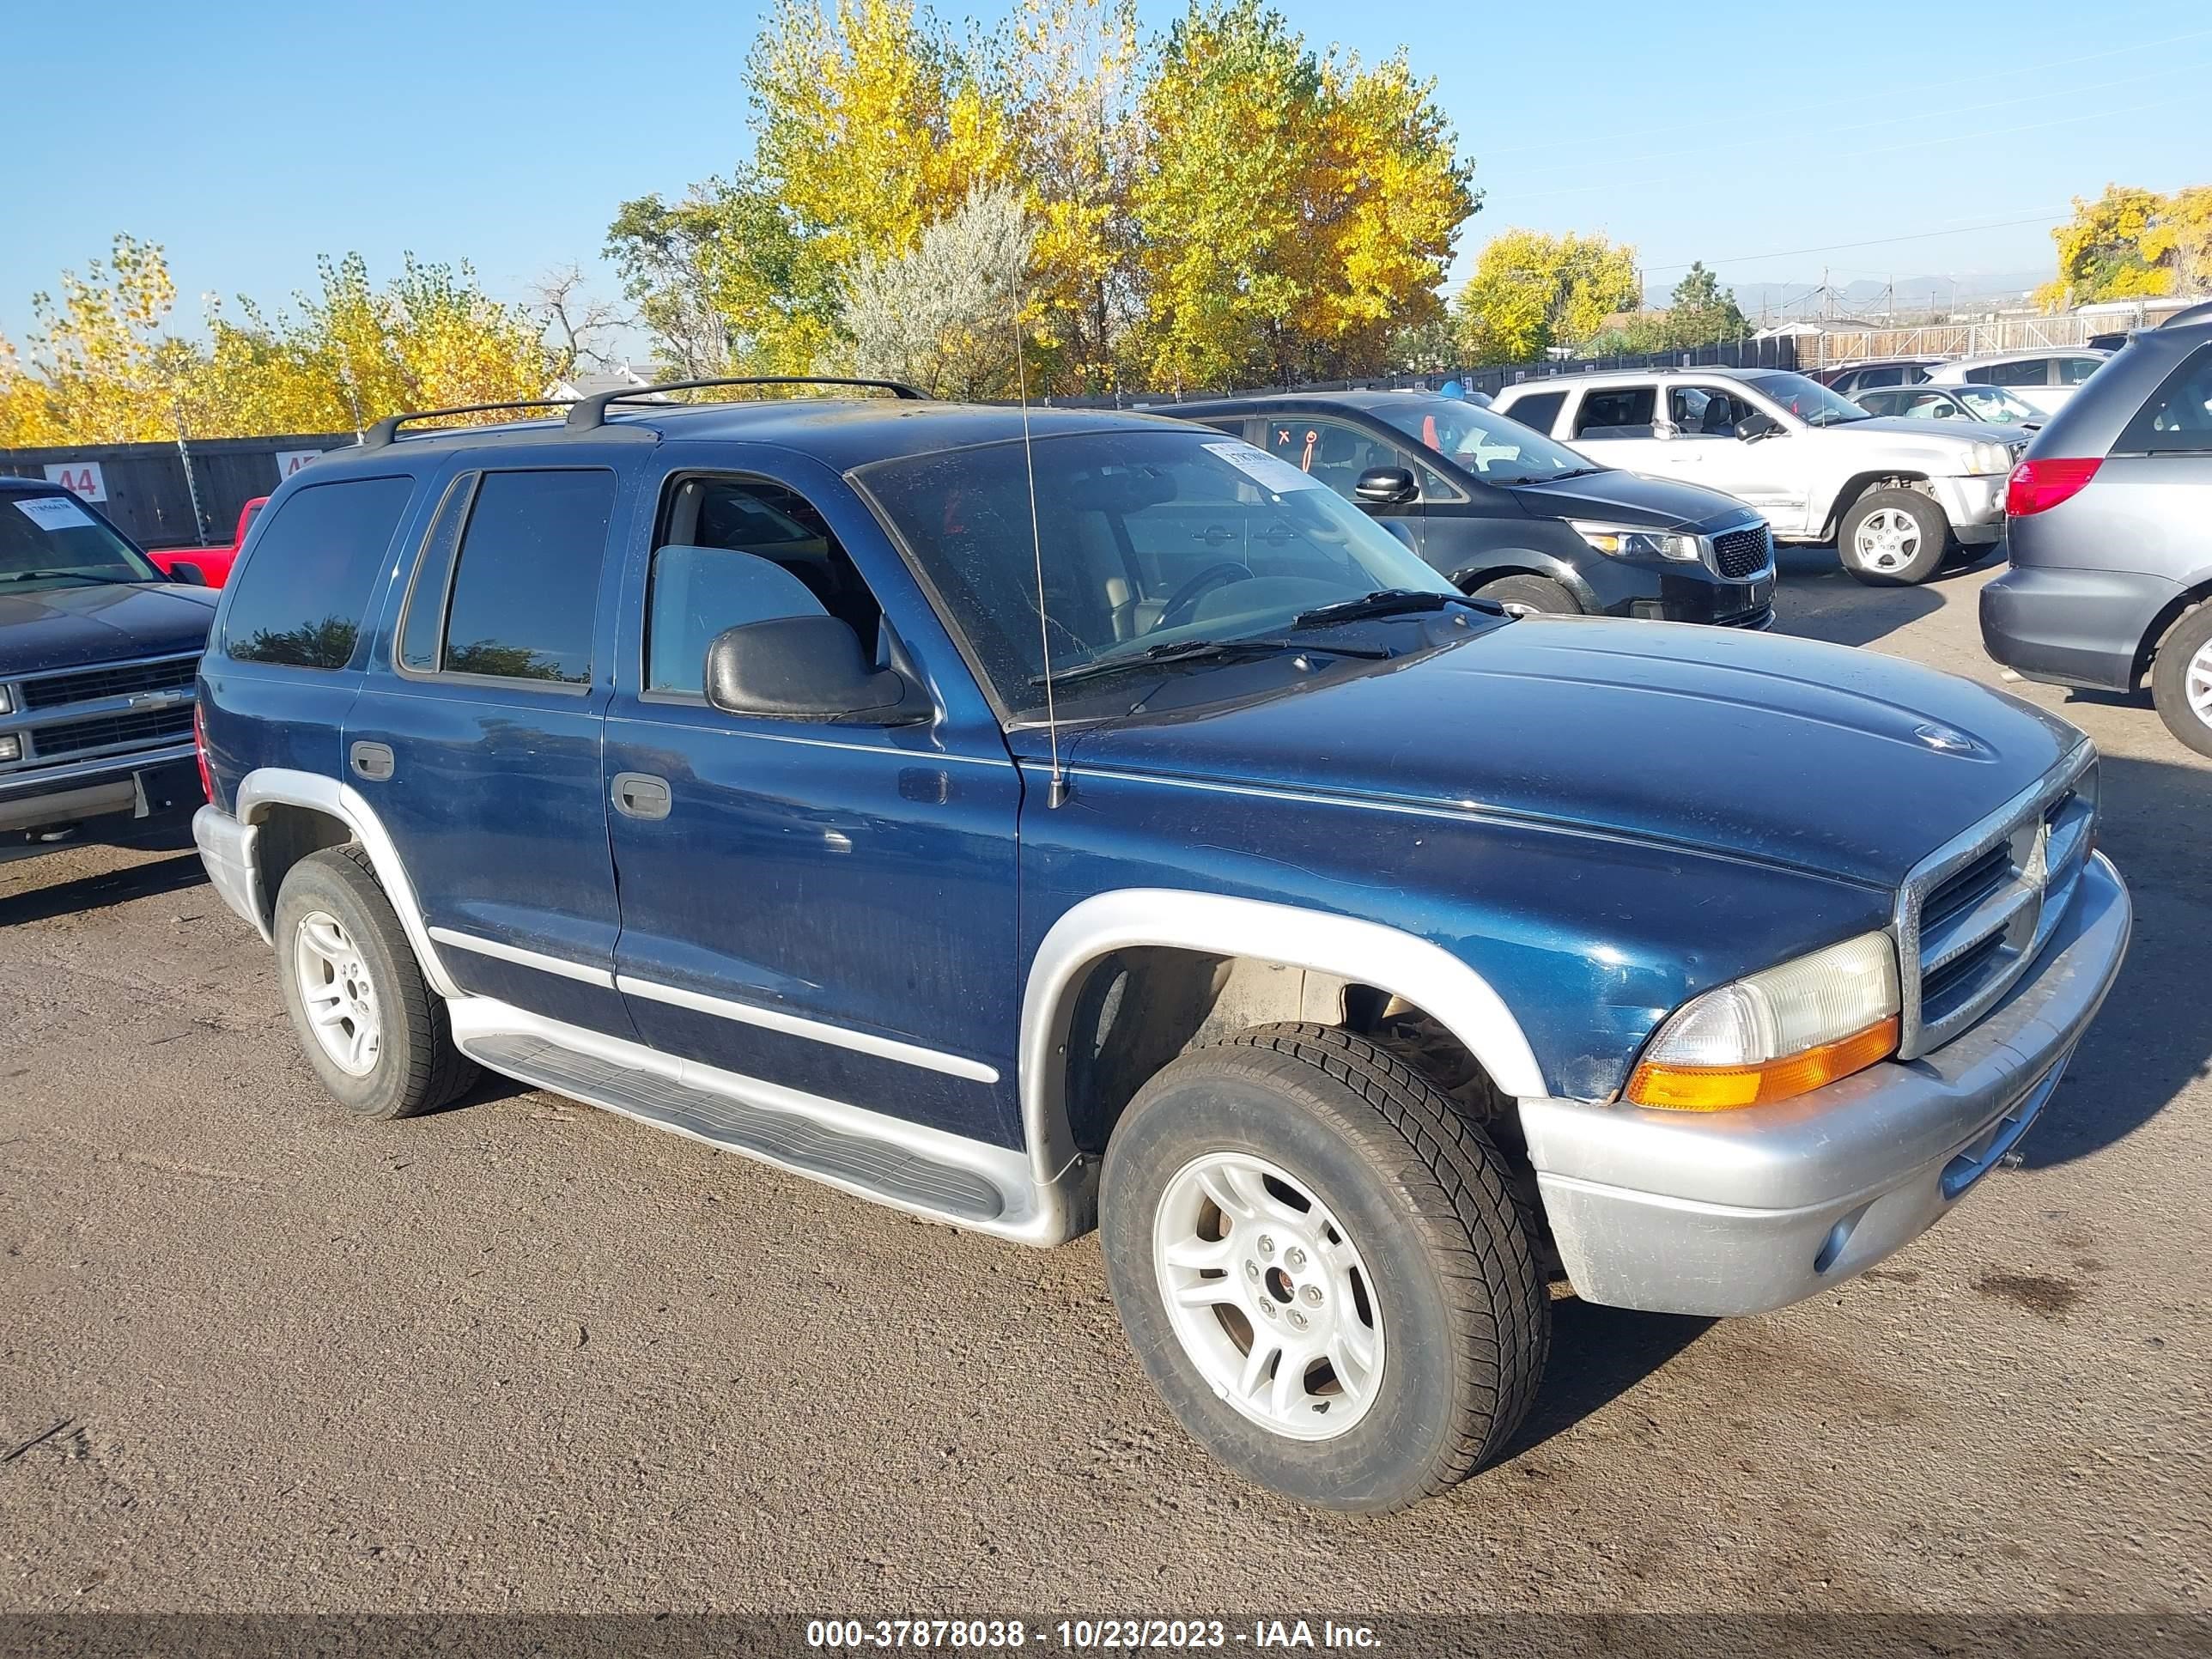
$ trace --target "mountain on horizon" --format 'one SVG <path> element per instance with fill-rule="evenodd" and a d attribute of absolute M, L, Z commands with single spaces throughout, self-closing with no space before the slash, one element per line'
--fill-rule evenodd
<path fill-rule="evenodd" d="M 1899 312 L 1942 310 L 2021 303 L 2031 291 L 2050 278 L 2048 270 L 1900 277 L 1892 285 L 1864 279 L 1833 285 L 1832 297 L 1822 294 L 1817 279 L 1796 283 L 1747 283 L 1730 285 L 1740 309 L 1753 322 L 1832 313 L 1878 313 L 1889 307 Z M 1647 292 L 1647 305 L 1660 308 L 1670 302 L 1672 284 L 1654 287 Z"/>

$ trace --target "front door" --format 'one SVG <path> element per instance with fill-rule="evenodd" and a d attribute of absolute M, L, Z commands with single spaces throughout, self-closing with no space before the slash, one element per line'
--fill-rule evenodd
<path fill-rule="evenodd" d="M 1424 500 L 1434 491 L 1435 474 L 1405 448 L 1346 420 L 1291 411 L 1278 411 L 1267 418 L 1262 444 L 1272 454 L 1324 483 L 1342 497 L 1358 506 L 1421 554 L 1425 552 Z M 1402 468 L 1411 471 L 1423 487 L 1413 500 L 1385 507 L 1376 507 L 1359 501 L 1355 490 L 1361 475 L 1376 468 Z"/>
<path fill-rule="evenodd" d="M 966 675 L 945 641 L 895 639 L 875 596 L 885 580 L 905 584 L 902 615 L 926 605 L 872 519 L 841 480 L 768 451 L 758 471 L 726 471 L 726 447 L 712 469 L 664 471 L 649 558 L 627 583 L 617 684 L 607 718 L 605 763 L 623 929 L 614 951 L 619 985 L 641 1039 L 667 1053 L 755 1079 L 1003 1145 L 1016 1144 L 1019 1117 L 1015 1084 L 1018 777 L 994 723 L 950 707 L 940 677 Z M 702 696 L 707 647 L 725 629 L 777 616 L 826 613 L 848 622 L 881 662 L 900 662 L 939 695 L 938 720 L 885 728 L 730 716 Z"/>
<path fill-rule="evenodd" d="M 611 980 L 617 917 L 601 774 L 608 675 L 597 647 L 606 552 L 621 492 L 612 470 L 583 468 L 465 471 L 447 488 L 394 627 L 389 661 L 375 665 L 346 723 L 346 781 L 372 805 L 397 845 L 444 963 L 462 988 L 552 1018 L 627 1036 L 629 1026 Z"/>

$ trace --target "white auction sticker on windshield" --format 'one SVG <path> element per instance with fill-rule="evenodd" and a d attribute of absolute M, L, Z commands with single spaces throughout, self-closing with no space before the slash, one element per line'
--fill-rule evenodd
<path fill-rule="evenodd" d="M 94 522 L 75 501 L 65 495 L 43 495 L 17 499 L 14 503 L 20 512 L 42 528 L 50 531 L 92 526 Z"/>
<path fill-rule="evenodd" d="M 1279 494 L 1302 489 L 1324 489 L 1328 486 L 1276 457 L 1246 443 L 1233 441 L 1206 443 L 1201 447 L 1232 465 L 1270 491 Z"/>

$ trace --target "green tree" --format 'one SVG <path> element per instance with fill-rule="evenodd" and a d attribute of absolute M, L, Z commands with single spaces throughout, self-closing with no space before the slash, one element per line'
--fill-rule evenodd
<path fill-rule="evenodd" d="M 1572 346 L 1594 336 L 1602 319 L 1638 302 L 1640 293 L 1634 247 L 1613 243 L 1601 235 L 1559 234 L 1516 228 L 1506 231 L 1483 249 L 1474 273 L 1458 295 L 1455 307 L 1462 345 L 1472 362 L 1502 363 L 1534 361 L 1553 346 Z"/>
<path fill-rule="evenodd" d="M 1666 349 L 1683 349 L 1740 339 L 1750 331 L 1748 322 L 1738 306 L 1731 291 L 1722 289 L 1716 275 L 1699 262 L 1695 262 L 1673 290 L 1671 307 L 1665 315 Z"/>

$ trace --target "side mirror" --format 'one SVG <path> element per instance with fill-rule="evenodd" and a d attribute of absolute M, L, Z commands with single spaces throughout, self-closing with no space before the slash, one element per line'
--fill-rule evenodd
<path fill-rule="evenodd" d="M 208 586 L 207 576 L 198 564 L 184 561 L 176 561 L 171 565 L 168 574 L 173 581 L 179 584 L 201 587 Z"/>
<path fill-rule="evenodd" d="M 1749 442 L 1773 435 L 1780 429 L 1772 418 L 1762 413 L 1753 412 L 1740 420 L 1734 428 L 1734 435 L 1740 441 Z"/>
<path fill-rule="evenodd" d="M 1395 506 L 1412 501 L 1418 495 L 1418 484 L 1412 471 L 1405 467 L 1386 466 L 1369 469 L 1362 473 L 1355 484 L 1354 492 L 1357 500 L 1363 505 L 1379 507 Z"/>
<path fill-rule="evenodd" d="M 827 615 L 774 618 L 734 627 L 717 635 L 708 648 L 703 684 L 708 702 L 726 714 L 793 720 L 879 726 L 906 725 L 926 720 L 931 713 L 926 696 L 895 669 L 878 669 L 867 659 L 852 628 Z"/>

